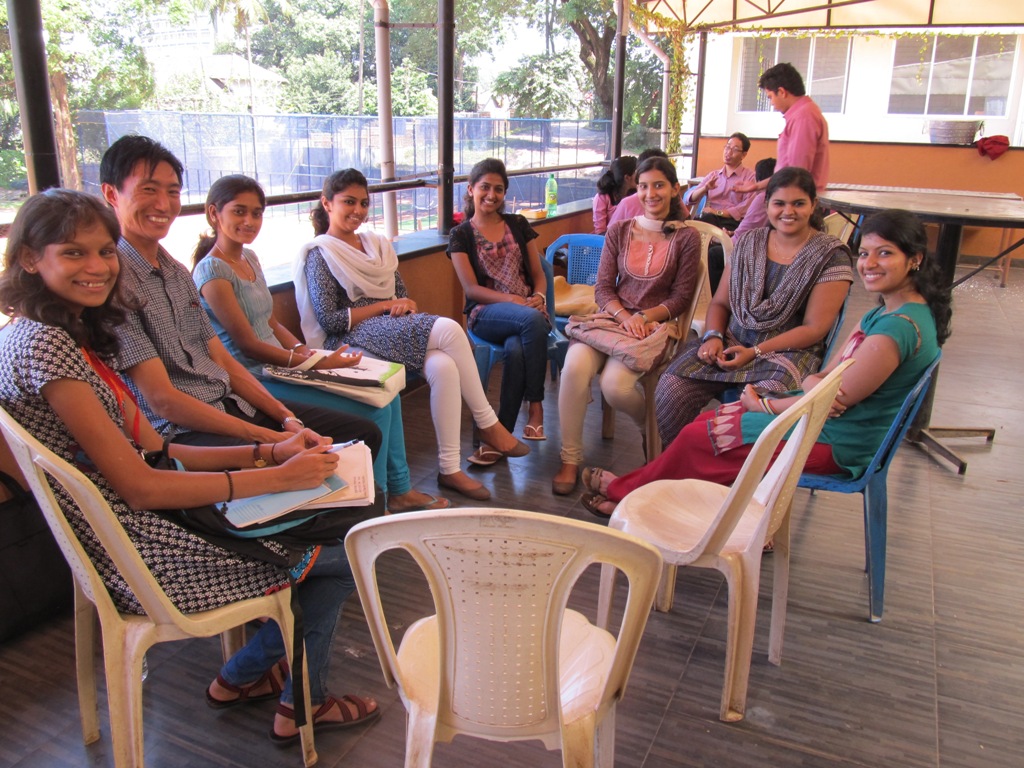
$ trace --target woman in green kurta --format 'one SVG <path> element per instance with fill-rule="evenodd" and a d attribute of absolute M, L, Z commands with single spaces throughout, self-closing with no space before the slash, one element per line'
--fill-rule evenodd
<path fill-rule="evenodd" d="M 893 210 L 877 213 L 864 222 L 856 267 L 866 289 L 880 296 L 880 305 L 866 313 L 834 361 L 821 372 L 804 378 L 803 389 L 810 390 L 842 360 L 853 358 L 857 363 L 844 373 L 842 387 L 832 407 L 832 412 L 808 458 L 805 473 L 857 476 L 865 470 L 910 390 L 933 360 L 950 332 L 950 289 L 942 283 L 937 263 L 925 257 L 927 242 L 922 224 L 910 212 Z M 748 384 L 739 401 L 703 414 L 685 428 L 657 460 L 620 478 L 600 469 L 587 470 L 583 479 L 590 492 L 584 503 L 596 514 L 608 517 L 625 494 L 653 480 L 695 478 L 726 484 L 733 482 L 758 436 L 775 416 L 797 400 L 801 392 L 771 400 Z"/>

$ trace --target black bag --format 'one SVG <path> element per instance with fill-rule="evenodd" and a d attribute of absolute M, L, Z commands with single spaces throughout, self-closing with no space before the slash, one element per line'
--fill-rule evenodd
<path fill-rule="evenodd" d="M 12 637 L 53 616 L 69 609 L 73 602 L 73 583 L 70 570 L 32 494 L 24 490 L 16 480 L 0 471 L 0 481 L 14 497 L 0 504 L 0 641 Z"/>

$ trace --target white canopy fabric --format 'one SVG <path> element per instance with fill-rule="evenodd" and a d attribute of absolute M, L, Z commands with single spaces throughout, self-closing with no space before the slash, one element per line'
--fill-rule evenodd
<path fill-rule="evenodd" d="M 645 8 L 661 15 L 683 21 L 688 28 L 698 31 L 702 29 L 724 31 L 748 29 L 826 29 L 883 28 L 889 27 L 916 28 L 940 26 L 971 27 L 1024 26 L 1024 2 L 1020 0 L 867 0 L 839 0 L 832 2 L 812 0 L 654 0 L 640 3 Z"/>

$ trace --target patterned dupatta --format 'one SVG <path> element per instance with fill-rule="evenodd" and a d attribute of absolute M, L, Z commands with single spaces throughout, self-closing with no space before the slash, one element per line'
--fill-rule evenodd
<path fill-rule="evenodd" d="M 836 249 L 845 247 L 839 240 L 825 233 L 817 232 L 811 236 L 794 258 L 777 286 L 766 295 L 768 237 L 770 228 L 761 228 L 750 232 L 737 242 L 737 249 L 730 262 L 732 273 L 729 295 L 732 313 L 741 326 L 754 331 L 765 332 L 781 327 L 804 306 L 820 275 L 827 265 Z"/>

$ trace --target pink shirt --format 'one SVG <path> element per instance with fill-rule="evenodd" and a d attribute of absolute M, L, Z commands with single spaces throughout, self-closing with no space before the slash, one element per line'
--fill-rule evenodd
<path fill-rule="evenodd" d="M 820 109 L 810 97 L 802 96 L 795 101 L 783 115 L 785 120 L 785 127 L 778 140 L 776 169 L 792 166 L 800 167 L 810 171 L 815 180 L 819 192 L 823 191 L 827 185 L 829 173 L 829 143 L 828 125 Z"/>
<path fill-rule="evenodd" d="M 698 188 L 705 188 L 712 178 L 717 178 L 716 186 L 707 192 L 707 208 L 723 211 L 737 221 L 742 219 L 757 191 L 742 193 L 733 190 L 736 185 L 742 183 L 753 183 L 756 179 L 754 171 L 743 166 L 734 169 L 724 166 L 707 174 L 702 180 Z M 695 199 L 691 193 L 691 201 Z"/>
<path fill-rule="evenodd" d="M 608 226 L 616 222 L 626 219 L 631 219 L 644 213 L 642 204 L 639 200 L 638 195 L 634 192 L 621 200 L 615 209 L 608 221 Z M 682 209 L 684 213 L 684 219 L 690 218 L 689 210 L 684 203 Z"/>
<path fill-rule="evenodd" d="M 593 197 L 593 213 L 594 233 L 599 234 L 604 234 L 608 226 L 610 217 L 615 211 L 619 204 L 612 204 L 611 199 L 607 194 L 599 193 Z"/>
<path fill-rule="evenodd" d="M 776 170 L 792 166 L 804 168 L 813 175 L 819 193 L 827 186 L 829 170 L 828 125 L 818 106 L 807 96 L 801 96 L 783 114 L 786 125 L 778 140 Z M 769 225 L 765 207 L 765 194 L 762 190 L 749 204 L 748 212 L 735 232 L 734 237 L 752 229 Z"/>

